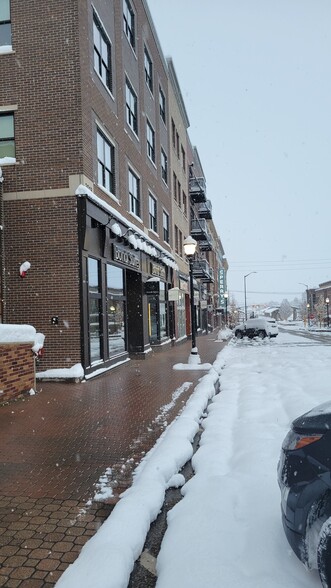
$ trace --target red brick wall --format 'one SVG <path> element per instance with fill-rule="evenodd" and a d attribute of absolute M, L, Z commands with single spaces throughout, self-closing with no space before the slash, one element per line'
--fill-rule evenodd
<path fill-rule="evenodd" d="M 0 370 L 0 402 L 8 401 L 34 388 L 35 360 L 31 348 L 33 343 L 2 343 L 0 346 L 1 365 Z"/>
<path fill-rule="evenodd" d="M 5 286 L 6 305 L 4 314 L 6 323 L 34 325 L 36 331 L 45 334 L 44 354 L 38 367 L 39 371 L 54 368 L 68 368 L 81 361 L 80 348 L 80 301 L 76 198 L 68 196 L 42 199 L 9 201 L 5 202 L 5 241 L 6 245 Z M 24 261 L 30 261 L 31 267 L 24 278 L 20 277 L 19 268 Z M 56 315 L 59 320 L 59 325 L 52 325 L 50 319 Z"/>

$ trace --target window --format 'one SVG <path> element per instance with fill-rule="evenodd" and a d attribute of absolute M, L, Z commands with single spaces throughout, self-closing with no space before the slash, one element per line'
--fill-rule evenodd
<path fill-rule="evenodd" d="M 13 113 L 0 113 L 0 158 L 7 157 L 11 157 L 15 158 L 15 150 L 14 127 L 14 117 Z"/>
<path fill-rule="evenodd" d="M 100 262 L 97 260 L 92 258 L 88 258 L 88 282 L 89 304 L 89 341 L 90 365 L 100 360 L 102 356 L 101 353 L 102 327 L 101 329 L 101 290 L 100 267 Z"/>
<path fill-rule="evenodd" d="M 169 243 L 169 215 L 164 210 L 163 212 L 163 240 L 167 243 Z"/>
<path fill-rule="evenodd" d="M 161 176 L 163 180 L 167 185 L 168 182 L 168 161 L 167 156 L 161 147 Z"/>
<path fill-rule="evenodd" d="M 93 16 L 93 30 L 94 52 L 94 68 L 107 88 L 112 91 L 111 61 L 111 44 L 96 15 Z"/>
<path fill-rule="evenodd" d="M 165 96 L 160 86 L 159 89 L 159 102 L 160 116 L 164 123 L 166 124 L 166 105 Z"/>
<path fill-rule="evenodd" d="M 177 225 L 175 225 L 174 229 L 175 237 L 174 242 L 175 240 L 175 251 L 178 255 L 179 249 L 178 251 L 179 243 L 179 231 Z"/>
<path fill-rule="evenodd" d="M 153 163 L 155 163 L 155 132 L 154 130 L 148 121 L 147 122 L 147 127 L 146 125 L 147 131 L 147 154 Z"/>
<path fill-rule="evenodd" d="M 129 191 L 130 207 L 130 211 L 137 216 L 140 217 L 140 181 L 138 177 L 129 169 Z"/>
<path fill-rule="evenodd" d="M 135 17 L 130 2 L 127 0 L 123 0 L 123 11 L 124 31 L 127 38 L 130 44 L 133 49 L 135 48 Z"/>
<path fill-rule="evenodd" d="M 104 135 L 98 128 L 97 133 L 97 148 L 98 170 L 98 184 L 104 187 L 109 193 L 115 194 L 114 161 L 114 147 L 109 142 Z"/>
<path fill-rule="evenodd" d="M 181 184 L 178 180 L 177 190 L 178 206 L 181 207 Z"/>
<path fill-rule="evenodd" d="M 187 216 L 187 197 L 184 191 L 182 193 L 183 210 L 185 216 Z"/>
<path fill-rule="evenodd" d="M 175 124 L 172 118 L 171 122 L 172 130 L 172 142 L 174 149 L 176 146 L 176 129 Z"/>
<path fill-rule="evenodd" d="M 177 203 L 178 198 L 177 195 L 177 177 L 174 171 L 173 174 L 173 193 L 174 199 Z"/>
<path fill-rule="evenodd" d="M 0 46 L 11 46 L 11 30 L 10 9 L 10 0 L 0 0 Z"/>
<path fill-rule="evenodd" d="M 186 170 L 186 156 L 185 151 L 182 145 L 181 146 L 182 162 L 182 167 L 185 172 Z"/>
<path fill-rule="evenodd" d="M 109 357 L 113 356 L 126 350 L 125 316 L 125 302 L 124 289 L 123 270 L 110 264 L 107 264 L 107 308 L 108 330 L 108 353 Z"/>
<path fill-rule="evenodd" d="M 153 93 L 153 68 L 152 61 L 148 52 L 147 48 L 145 46 L 144 53 L 144 58 L 145 76 L 145 80 L 148 87 L 151 92 Z"/>
<path fill-rule="evenodd" d="M 149 195 L 149 228 L 152 230 L 156 233 L 157 231 L 157 202 L 155 198 L 150 194 Z"/>
<path fill-rule="evenodd" d="M 176 149 L 177 157 L 179 160 L 180 156 L 180 148 L 179 135 L 177 131 L 176 132 Z"/>
<path fill-rule="evenodd" d="M 126 82 L 126 122 L 135 133 L 138 136 L 138 128 L 137 107 L 137 97 L 131 85 L 127 79 Z"/>
<path fill-rule="evenodd" d="M 181 257 L 182 257 L 183 241 L 183 236 L 181 231 L 179 229 L 178 233 L 179 239 L 178 248 L 178 252 Z"/>

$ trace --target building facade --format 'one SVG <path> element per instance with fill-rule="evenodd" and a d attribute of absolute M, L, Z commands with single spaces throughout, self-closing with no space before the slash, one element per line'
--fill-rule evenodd
<path fill-rule="evenodd" d="M 102 367 L 110 367 L 135 356 L 145 357 L 148 353 L 189 335 L 188 312 L 188 267 L 183 255 L 182 240 L 189 232 L 189 167 L 187 157 L 187 123 L 184 106 L 177 101 L 173 66 L 164 59 L 146 1 L 119 0 L 110 4 L 105 0 L 49 0 L 46 7 L 39 2 L 22 5 L 18 0 L 4 0 L 0 23 L 0 57 L 2 76 L 0 92 L 0 164 L 3 176 L 1 186 L 1 321 L 12 323 L 31 323 L 46 336 L 42 368 L 68 368 L 80 362 L 87 375 Z M 173 154 L 172 119 L 180 130 L 179 158 Z M 173 179 L 175 173 L 181 206 L 174 204 Z M 176 287 L 183 293 L 182 300 L 173 301 Z"/>

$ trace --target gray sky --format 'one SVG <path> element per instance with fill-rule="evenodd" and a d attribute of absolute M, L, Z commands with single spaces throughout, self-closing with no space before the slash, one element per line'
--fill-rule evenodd
<path fill-rule="evenodd" d="M 189 132 L 192 143 L 197 146 L 207 180 L 207 194 L 213 205 L 213 217 L 229 262 L 228 288 L 239 304 L 243 304 L 243 276 L 254 271 L 258 273 L 247 278 L 247 303 L 253 303 L 292 299 L 306 289 L 297 282 L 302 282 L 312 287 L 331 278 L 331 200 L 330 196 L 331 152 L 331 0 L 193 0 L 147 0 L 164 54 L 172 57 L 191 124 Z"/>

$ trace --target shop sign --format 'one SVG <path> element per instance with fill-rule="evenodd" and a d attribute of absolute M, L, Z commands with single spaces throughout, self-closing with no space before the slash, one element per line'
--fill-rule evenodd
<path fill-rule="evenodd" d="M 119 245 L 115 244 L 113 246 L 113 260 L 119 263 L 133 268 L 139 270 L 141 269 L 141 264 L 140 257 L 137 253 L 133 252 L 129 249 Z"/>
<path fill-rule="evenodd" d="M 160 265 L 153 263 L 151 263 L 151 275 L 156 276 L 162 278 L 165 282 L 166 278 L 166 271 L 164 267 Z"/>
<path fill-rule="evenodd" d="M 202 309 L 208 308 L 207 307 L 207 302 L 206 300 L 202 300 L 200 304 L 201 308 Z"/>
<path fill-rule="evenodd" d="M 194 294 L 194 305 L 198 306 L 200 299 L 199 294 L 200 293 L 195 291 Z"/>
<path fill-rule="evenodd" d="M 180 291 L 178 287 L 175 287 L 168 290 L 168 301 L 179 301 L 179 297 Z"/>

